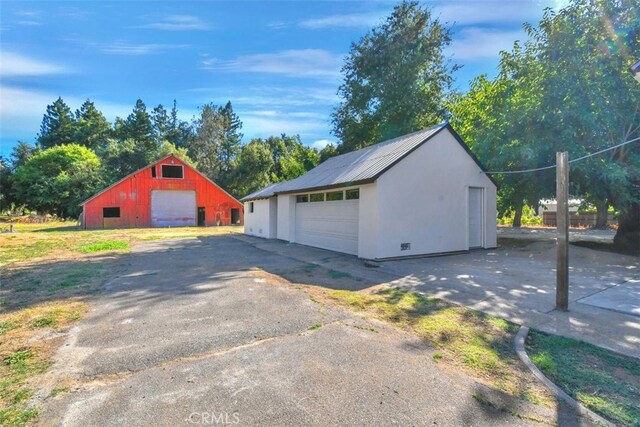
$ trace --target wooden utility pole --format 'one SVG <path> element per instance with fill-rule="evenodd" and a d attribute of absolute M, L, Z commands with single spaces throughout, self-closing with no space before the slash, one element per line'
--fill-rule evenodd
<path fill-rule="evenodd" d="M 568 205 L 569 177 L 568 152 L 557 152 L 556 157 L 557 164 L 556 171 L 556 186 L 557 212 L 556 216 L 557 226 L 557 279 L 556 302 L 556 310 L 568 311 L 569 281 L 568 259 L 569 251 L 568 245 L 569 241 L 569 222 L 570 222 Z"/>

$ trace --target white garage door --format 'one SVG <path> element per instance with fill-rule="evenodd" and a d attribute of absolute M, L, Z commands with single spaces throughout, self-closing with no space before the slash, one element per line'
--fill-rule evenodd
<path fill-rule="evenodd" d="M 152 225 L 156 227 L 181 226 L 196 226 L 196 195 L 195 191 L 169 191 L 153 190 L 151 194 L 151 209 Z"/>
<path fill-rule="evenodd" d="M 359 200 L 342 200 L 340 201 L 316 202 L 296 203 L 295 239 L 297 243 L 357 255 L 358 251 L 358 222 Z"/>

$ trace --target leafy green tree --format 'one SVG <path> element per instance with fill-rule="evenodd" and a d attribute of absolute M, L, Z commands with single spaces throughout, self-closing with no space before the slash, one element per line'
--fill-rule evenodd
<path fill-rule="evenodd" d="M 71 110 L 60 96 L 53 104 L 47 106 L 41 125 L 39 134 L 37 140 L 39 147 L 46 149 L 54 146 L 72 143 L 76 129 L 76 122 Z"/>
<path fill-rule="evenodd" d="M 319 156 L 320 156 L 319 163 L 321 163 L 330 158 L 335 156 L 339 154 L 335 145 L 331 144 L 327 144 L 321 151 L 320 149 Z"/>
<path fill-rule="evenodd" d="M 11 182 L 12 172 L 11 167 L 8 161 L 4 157 L 0 156 L 0 210 L 5 211 L 13 200 L 12 193 Z"/>
<path fill-rule="evenodd" d="M 10 168 L 13 171 L 23 164 L 32 156 L 40 151 L 38 147 L 24 141 L 18 141 L 17 145 L 13 147 L 10 158 L 11 160 Z"/>
<path fill-rule="evenodd" d="M 238 156 L 236 167 L 233 172 L 231 183 L 229 190 L 234 196 L 241 197 L 258 190 L 266 186 L 271 182 L 271 178 L 274 162 L 269 144 L 260 139 L 254 139 L 250 143 L 243 146 Z"/>
<path fill-rule="evenodd" d="M 75 131 L 73 137 L 73 142 L 91 149 L 95 152 L 102 152 L 106 147 L 111 130 L 111 126 L 103 114 L 95 107 L 94 103 L 87 99 L 75 113 L 75 118 L 76 122 Z"/>
<path fill-rule="evenodd" d="M 14 194 L 19 203 L 23 203 L 41 212 L 55 213 L 62 217 L 76 217 L 82 209 L 77 205 L 90 196 L 102 186 L 99 170 L 100 166 L 100 160 L 92 151 L 85 147 L 75 144 L 69 144 L 49 148 L 29 158 L 26 163 L 17 168 L 12 180 Z"/>
<path fill-rule="evenodd" d="M 640 136 L 640 86 L 628 72 L 628 66 L 637 59 L 630 56 L 631 52 L 640 52 L 640 8 L 635 0 L 575 0 L 556 14 L 546 13 L 538 28 L 531 28 L 530 32 L 536 44 L 545 73 L 544 87 L 546 115 L 544 124 L 556 126 L 555 130 L 571 158 L 576 158 Z M 587 197 L 599 208 L 600 216 L 606 215 L 606 208 L 609 203 L 620 211 L 615 242 L 620 245 L 640 249 L 640 143 L 635 143 L 611 151 L 603 155 L 572 165 L 573 180 Z"/>
<path fill-rule="evenodd" d="M 341 140 L 337 151 L 344 153 L 436 124 L 446 118 L 445 99 L 452 82 L 451 73 L 458 68 L 445 59 L 443 49 L 451 43 L 450 30 L 433 18 L 428 8 L 420 6 L 418 2 L 403 2 L 396 6 L 385 22 L 371 30 L 358 43 L 354 43 L 342 69 L 344 80 L 337 92 L 343 101 L 332 114 L 333 133 Z"/>
<path fill-rule="evenodd" d="M 278 137 L 274 136 L 267 138 L 264 142 L 269 146 L 273 160 L 273 168 L 270 174 L 272 182 L 277 182 L 289 180 L 298 177 L 319 164 L 319 155 L 317 151 L 312 148 L 305 146 L 301 141 L 299 135 L 289 136 L 282 134 Z"/>

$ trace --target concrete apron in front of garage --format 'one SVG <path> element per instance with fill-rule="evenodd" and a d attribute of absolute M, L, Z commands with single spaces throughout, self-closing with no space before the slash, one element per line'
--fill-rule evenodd
<path fill-rule="evenodd" d="M 553 230 L 527 230 L 499 229 L 499 234 L 509 238 L 500 239 L 498 248 L 448 256 L 418 258 L 380 262 L 378 268 L 368 268 L 356 257 L 270 240 L 240 237 L 262 249 L 308 262 L 313 262 L 348 274 L 362 283 L 353 282 L 355 289 L 366 287 L 364 283 L 384 283 L 424 293 L 513 321 L 539 330 L 582 340 L 631 356 L 640 357 L 640 258 L 570 245 L 570 295 L 568 312 L 555 311 L 556 250 Z M 588 230 L 584 232 L 572 232 L 571 241 L 610 241 L 613 233 Z"/>
<path fill-rule="evenodd" d="M 127 259 L 130 264 L 126 273 L 109 283 L 89 314 L 72 330 L 51 371 L 51 384 L 68 387 L 71 391 L 45 399 L 39 419 L 39 424 L 76 426 L 211 425 L 462 425 L 487 426 L 538 425 L 520 415 L 561 421 L 561 425 L 589 425 L 563 408 L 544 408 L 513 399 L 460 374 L 439 368 L 432 358 L 432 350 L 413 337 L 379 323 L 367 321 L 347 311 L 318 304 L 305 293 L 271 273 L 306 277 L 320 261 L 345 271 L 358 264 L 354 258 L 298 247 L 294 250 L 296 258 L 278 252 L 293 246 L 275 242 L 270 250 L 261 250 L 239 238 L 221 236 L 147 243 L 135 247 Z M 370 286 L 380 274 L 377 270 L 362 268 L 361 278 L 336 270 L 324 270 L 333 285 Z M 504 404 L 501 410 L 479 403 L 475 396 L 488 396 Z"/>

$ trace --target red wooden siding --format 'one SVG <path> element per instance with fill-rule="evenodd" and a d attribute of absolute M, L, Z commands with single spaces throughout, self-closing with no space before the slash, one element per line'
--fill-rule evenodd
<path fill-rule="evenodd" d="M 239 210 L 240 223 L 243 224 L 243 205 L 216 185 L 175 156 L 171 155 L 134 173 L 85 202 L 83 212 L 85 229 L 106 228 L 151 227 L 151 190 L 190 190 L 196 192 L 196 207 L 205 207 L 205 225 L 231 225 L 231 208 Z M 184 169 L 183 178 L 162 178 L 161 164 L 183 165 Z M 120 218 L 103 218 L 103 208 L 120 207 Z M 151 168 L 156 166 L 156 178 L 152 177 Z"/>

